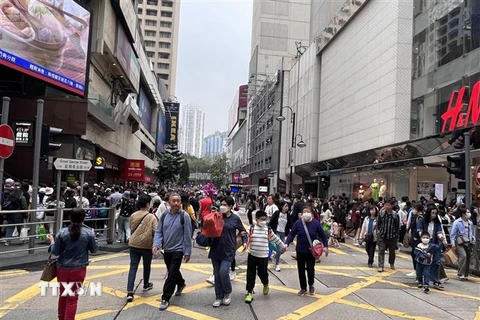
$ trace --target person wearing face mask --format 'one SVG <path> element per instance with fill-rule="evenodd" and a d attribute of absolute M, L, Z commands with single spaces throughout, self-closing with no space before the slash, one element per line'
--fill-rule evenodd
<path fill-rule="evenodd" d="M 420 237 L 424 232 L 427 232 L 431 235 L 430 243 L 431 243 L 440 247 L 445 240 L 445 236 L 444 236 L 441 223 L 438 217 L 438 210 L 435 205 L 430 205 L 427 209 L 423 218 L 418 220 L 417 227 L 417 231 Z M 433 281 L 433 285 L 438 289 L 443 289 L 443 286 L 440 282 L 440 277 L 441 257 L 440 250 L 437 251 L 433 257 L 433 260 L 430 269 L 431 273 L 429 278 Z"/>
<path fill-rule="evenodd" d="M 413 271 L 406 276 L 412 277 L 416 277 L 417 273 L 416 270 L 416 262 L 415 255 L 414 251 L 416 246 L 420 243 L 419 235 L 417 232 L 417 225 L 419 220 L 424 218 L 423 217 L 424 206 L 420 203 L 416 203 L 413 207 L 413 210 L 409 214 L 407 225 L 407 229 L 406 232 L 410 235 L 410 239 L 409 244 L 411 248 L 411 254 L 413 266 Z"/>
<path fill-rule="evenodd" d="M 424 292 L 429 293 L 430 269 L 433 262 L 433 258 L 439 250 L 439 246 L 430 242 L 430 234 L 427 232 L 421 232 L 421 242 L 416 246 L 414 251 L 417 264 L 417 268 L 418 288 L 424 288 Z"/>
<path fill-rule="evenodd" d="M 286 243 L 287 247 L 292 243 L 295 237 L 297 237 L 296 254 L 297 266 L 300 285 L 300 290 L 298 293 L 299 296 L 303 296 L 307 294 L 307 279 L 305 273 L 306 271 L 308 275 L 309 294 L 314 296 L 315 292 L 314 284 L 315 276 L 315 259 L 310 250 L 311 246 L 305 229 L 307 229 L 311 239 L 313 241 L 321 239 L 324 248 L 325 256 L 328 256 L 328 239 L 319 221 L 314 219 L 313 220 L 312 208 L 308 206 L 304 206 L 301 217 L 301 220 L 295 222 L 288 236 Z"/>
<path fill-rule="evenodd" d="M 286 248 L 281 239 L 273 232 L 271 228 L 267 226 L 267 213 L 263 211 L 256 211 L 256 224 L 250 227 L 249 238 L 247 246 L 249 251 L 247 263 L 247 282 L 246 287 L 247 293 L 245 299 L 245 303 L 251 303 L 253 299 L 253 290 L 255 286 L 255 281 L 257 273 L 263 284 L 263 294 L 265 295 L 269 294 L 268 265 L 269 244 L 272 240 L 280 251 L 285 252 Z"/>
<path fill-rule="evenodd" d="M 458 257 L 458 270 L 457 275 L 462 282 L 468 280 L 471 255 L 471 248 L 474 242 L 473 231 L 473 224 L 471 220 L 471 213 L 467 210 L 465 206 L 461 206 L 458 210 L 460 217 L 453 222 L 452 227 L 450 233 L 450 239 L 453 250 L 456 250 Z"/>
<path fill-rule="evenodd" d="M 232 209 L 235 204 L 233 197 L 224 197 L 220 203 L 220 212 L 222 213 L 224 221 L 224 225 L 221 236 L 218 238 L 214 238 L 210 250 L 208 257 L 211 259 L 214 271 L 215 283 L 215 292 L 216 298 L 212 306 L 216 308 L 222 305 L 228 306 L 231 302 L 232 287 L 229 273 L 232 262 L 235 257 L 235 253 L 237 249 L 236 239 L 238 231 L 242 236 L 243 249 L 246 249 L 247 240 L 246 231 L 240 218 L 238 215 L 233 214 Z"/>

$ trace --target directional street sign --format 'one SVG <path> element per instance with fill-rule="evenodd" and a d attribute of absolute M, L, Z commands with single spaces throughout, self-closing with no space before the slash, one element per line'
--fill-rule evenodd
<path fill-rule="evenodd" d="M 79 160 L 75 159 L 57 158 L 54 162 L 54 166 L 56 170 L 60 170 L 79 171 L 88 171 L 92 168 L 92 164 L 90 160 Z"/>

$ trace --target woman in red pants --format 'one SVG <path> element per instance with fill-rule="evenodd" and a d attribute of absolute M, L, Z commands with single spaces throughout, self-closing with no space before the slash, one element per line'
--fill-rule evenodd
<path fill-rule="evenodd" d="M 68 295 L 62 296 L 65 289 L 61 284 L 60 288 L 60 292 L 58 304 L 58 320 L 74 320 L 77 309 L 78 297 L 77 291 L 79 288 L 79 284 L 83 283 L 86 275 L 86 269 L 89 259 L 89 252 L 94 253 L 98 250 L 98 244 L 93 230 L 83 226 L 85 211 L 81 208 L 76 208 L 71 211 L 70 216 L 71 224 L 67 227 L 62 229 L 56 234 L 54 239 L 52 235 L 47 236 L 50 243 L 48 251 L 54 255 L 58 256 L 57 267 L 57 281 L 64 283 L 75 283 L 71 289 L 74 294 L 73 296 Z"/>

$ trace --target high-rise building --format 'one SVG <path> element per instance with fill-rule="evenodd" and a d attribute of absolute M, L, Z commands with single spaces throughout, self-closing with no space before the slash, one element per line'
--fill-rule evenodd
<path fill-rule="evenodd" d="M 140 25 L 144 38 L 147 57 L 151 59 L 159 81 L 165 81 L 169 96 L 175 96 L 176 86 L 176 77 L 179 27 L 180 11 L 180 0 L 138 0 L 138 14 Z"/>
<path fill-rule="evenodd" d="M 203 139 L 204 131 L 205 113 L 200 105 L 186 105 L 184 109 L 180 115 L 180 137 L 179 150 L 184 153 L 192 155 L 196 157 L 201 157 L 203 149 Z"/>
<path fill-rule="evenodd" d="M 217 132 L 204 138 L 203 145 L 203 157 L 211 157 L 223 153 L 225 148 L 225 143 L 227 135 L 227 132 L 221 132 L 217 131 Z"/>

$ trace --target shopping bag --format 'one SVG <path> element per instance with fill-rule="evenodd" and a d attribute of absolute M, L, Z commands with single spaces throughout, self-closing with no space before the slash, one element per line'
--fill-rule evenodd
<path fill-rule="evenodd" d="M 29 231 L 29 228 L 23 227 L 22 226 L 20 233 L 20 240 L 23 241 L 28 241 L 29 239 L 28 235 Z"/>
<path fill-rule="evenodd" d="M 40 225 L 38 228 L 37 233 L 38 237 L 41 241 L 45 241 L 46 239 L 46 231 L 44 225 Z"/>
<path fill-rule="evenodd" d="M 12 236 L 13 237 L 18 237 L 19 235 L 17 226 L 15 226 L 14 229 Z"/>
<path fill-rule="evenodd" d="M 220 212 L 213 211 L 209 213 L 203 218 L 203 224 L 202 235 L 203 235 L 209 238 L 217 238 L 221 236 L 225 222 L 224 221 L 223 216 Z"/>
<path fill-rule="evenodd" d="M 446 263 L 448 265 L 455 265 L 458 261 L 458 257 L 456 251 L 450 248 L 451 249 L 446 250 L 443 255 Z"/>

